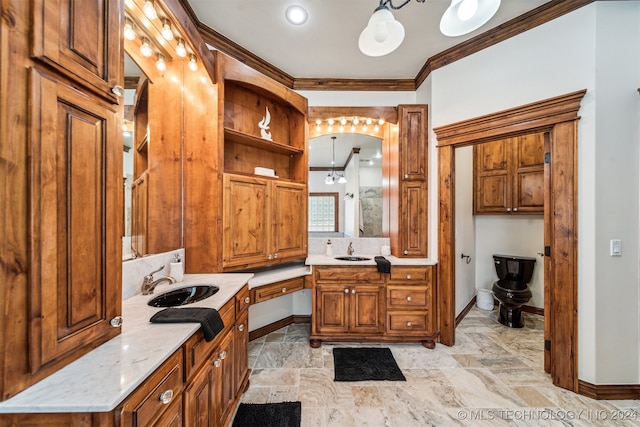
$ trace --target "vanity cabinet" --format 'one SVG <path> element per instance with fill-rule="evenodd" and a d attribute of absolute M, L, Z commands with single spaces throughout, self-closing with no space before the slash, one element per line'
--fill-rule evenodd
<path fill-rule="evenodd" d="M 435 297 L 435 266 L 392 267 L 392 274 L 384 275 L 378 272 L 376 267 L 366 266 L 319 266 L 314 268 L 312 311 L 312 327 L 310 341 L 311 347 L 318 347 L 322 341 L 421 342 L 426 348 L 434 348 L 437 335 Z"/>
<path fill-rule="evenodd" d="M 480 144 L 474 146 L 474 196 L 473 204 L 474 214 L 543 214 L 544 202 L 544 133 L 537 133 Z"/>
<path fill-rule="evenodd" d="M 223 267 L 244 268 L 306 257 L 306 238 L 298 231 L 306 228 L 306 185 L 265 178 L 231 174 L 224 174 L 223 253 Z"/>
<path fill-rule="evenodd" d="M 302 290 L 303 290 L 305 286 L 303 277 L 298 277 L 262 286 L 252 289 L 252 303 L 255 304 Z"/>
<path fill-rule="evenodd" d="M 428 109 L 427 105 L 398 105 L 398 112 L 399 122 L 397 134 L 392 134 L 383 147 L 385 161 L 383 165 L 383 174 L 389 177 L 389 235 L 392 254 L 399 257 L 426 257 L 428 250 L 428 223 L 427 219 L 428 197 Z"/>
<path fill-rule="evenodd" d="M 0 400 L 5 400 L 44 378 L 120 333 L 118 317 L 121 313 L 122 159 L 122 105 L 112 89 L 121 84 L 120 1 L 74 2 L 67 0 L 11 1 L 3 2 L 3 19 L 0 23 L 2 38 L 2 90 L 0 135 L 3 169 L 0 173 L 0 182 L 6 183 L 1 215 L 10 226 L 3 235 L 3 279 L 0 288 L 0 300 L 10 302 L 10 310 L 0 313 Z"/>

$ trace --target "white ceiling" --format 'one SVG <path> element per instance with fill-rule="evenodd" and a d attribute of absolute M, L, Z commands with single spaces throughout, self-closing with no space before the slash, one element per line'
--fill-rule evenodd
<path fill-rule="evenodd" d="M 414 79 L 428 58 L 541 5 L 549 0 L 503 0 L 497 13 L 486 25 L 468 35 L 450 38 L 441 34 L 439 30 L 439 19 L 450 4 L 450 0 L 428 0 L 424 3 L 412 0 L 400 10 L 392 11 L 395 17 L 405 27 L 405 40 L 397 50 L 386 56 L 374 58 L 362 54 L 357 47 L 358 37 L 381 0 L 187 0 L 199 21 L 295 78 Z M 308 21 L 302 26 L 291 25 L 285 18 L 285 9 L 292 4 L 302 5 L 309 13 Z M 400 5 L 405 0 L 393 0 L 393 5 Z"/>

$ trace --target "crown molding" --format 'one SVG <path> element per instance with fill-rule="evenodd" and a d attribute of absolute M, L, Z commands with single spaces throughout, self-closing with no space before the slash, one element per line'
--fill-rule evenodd
<path fill-rule="evenodd" d="M 552 20 L 599 0 L 553 0 L 468 40 L 428 58 L 414 79 L 340 79 L 318 78 L 296 78 L 278 68 L 199 21 L 187 0 L 177 0 L 196 24 L 203 40 L 209 45 L 256 70 L 289 88 L 296 90 L 371 91 L 415 91 L 424 82 L 431 72 Z"/>

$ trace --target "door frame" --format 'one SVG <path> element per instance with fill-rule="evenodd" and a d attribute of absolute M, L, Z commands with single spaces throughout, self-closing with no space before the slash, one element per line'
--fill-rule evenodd
<path fill-rule="evenodd" d="M 438 281 L 437 285 L 440 343 L 451 346 L 455 341 L 455 159 L 455 148 L 536 132 L 543 132 L 547 134 L 550 163 L 545 165 L 545 174 L 549 175 L 545 183 L 545 202 L 549 202 L 544 214 L 545 244 L 550 246 L 550 254 L 545 263 L 548 267 L 548 278 L 545 282 L 545 325 L 545 358 L 550 364 L 550 372 L 554 385 L 577 392 L 578 388 L 577 363 L 577 217 L 577 131 L 578 111 L 586 89 L 499 112 L 439 127 L 433 129 L 438 141 L 439 183 Z"/>

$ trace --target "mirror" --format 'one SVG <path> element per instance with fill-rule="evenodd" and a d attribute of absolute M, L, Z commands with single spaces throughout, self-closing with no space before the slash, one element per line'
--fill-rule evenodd
<path fill-rule="evenodd" d="M 390 132 L 397 132 L 397 107 L 310 107 L 308 116 L 310 129 L 309 150 L 309 237 L 388 237 L 389 226 L 388 201 L 384 199 L 388 189 L 388 171 L 384 164 L 384 152 L 396 152 L 391 146 L 397 143 L 397 137 L 393 138 Z M 333 224 L 330 219 L 332 214 L 338 217 Z M 332 213 L 332 203 L 336 203 L 335 213 Z"/>
<path fill-rule="evenodd" d="M 354 133 L 336 133 L 311 138 L 309 142 L 309 191 L 310 195 L 309 214 L 309 236 L 314 237 L 383 237 L 382 139 L 378 137 Z M 335 221 L 325 221 L 331 214 L 331 207 L 326 204 L 338 203 L 334 210 Z M 320 200 L 316 203 L 315 197 L 326 197 L 333 194 L 333 202 L 329 199 Z"/>

